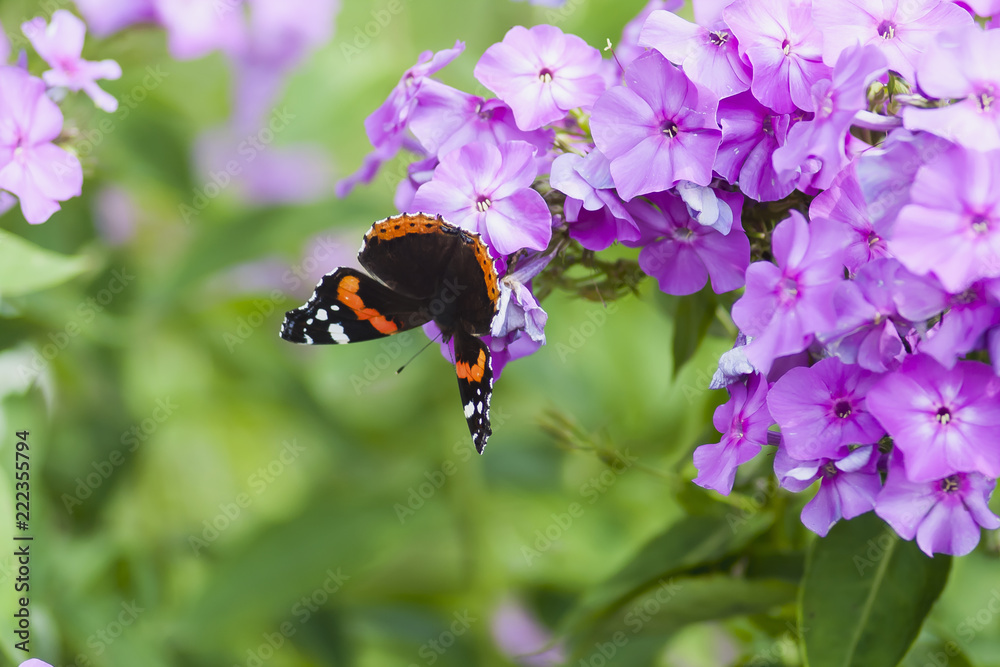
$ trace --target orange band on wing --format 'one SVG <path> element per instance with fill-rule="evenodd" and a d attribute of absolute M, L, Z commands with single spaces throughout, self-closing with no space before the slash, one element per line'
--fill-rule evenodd
<path fill-rule="evenodd" d="M 368 320 L 377 331 L 384 334 L 392 334 L 398 330 L 398 325 L 393 321 L 383 316 L 378 310 L 366 307 L 362 298 L 356 293 L 360 286 L 359 280 L 354 276 L 347 276 L 341 280 L 337 287 L 338 292 L 337 296 L 338 300 L 354 312 L 359 320 Z"/>
<path fill-rule="evenodd" d="M 339 301 L 343 303 L 350 309 L 356 312 L 364 308 L 364 302 L 357 294 L 360 284 L 356 276 L 348 276 L 343 278 L 337 286 L 337 297 Z"/>
<path fill-rule="evenodd" d="M 401 214 L 375 223 L 366 235 L 366 240 L 375 237 L 381 240 L 389 240 L 416 233 L 434 233 L 442 227 L 442 221 L 439 216 L 433 217 L 421 214 Z"/>
<path fill-rule="evenodd" d="M 379 332 L 385 334 L 392 334 L 398 330 L 398 326 L 395 322 L 380 315 L 375 316 L 370 318 L 371 325 Z M 370 319 L 368 318 L 362 318 L 365 319 Z"/>
<path fill-rule="evenodd" d="M 338 299 L 354 312 L 358 312 L 364 308 L 364 302 L 358 295 L 351 293 L 338 292 Z"/>
<path fill-rule="evenodd" d="M 475 382 L 480 382 L 485 374 L 485 367 L 486 359 L 484 351 L 480 350 L 477 362 L 471 366 L 465 362 L 460 362 L 456 364 L 457 375 L 459 379 L 469 379 Z"/>

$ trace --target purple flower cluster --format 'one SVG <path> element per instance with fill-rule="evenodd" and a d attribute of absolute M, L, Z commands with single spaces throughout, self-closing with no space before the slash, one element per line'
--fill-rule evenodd
<path fill-rule="evenodd" d="M 804 525 L 824 536 L 835 522 L 873 510 L 906 539 L 915 539 L 925 553 L 966 554 L 979 543 L 980 529 L 1000 526 L 987 504 L 1000 468 L 1000 258 L 1000 155 L 993 140 L 1000 126 L 992 95 L 1000 88 L 1000 77 L 981 63 L 1000 54 L 995 33 L 982 30 L 960 5 L 928 0 L 904 6 L 872 0 L 750 3 L 740 0 L 727 6 L 716 29 L 731 31 L 750 73 L 749 93 L 737 91 L 718 104 L 725 156 L 715 174 L 753 199 L 767 201 L 799 192 L 809 209 L 794 210 L 770 230 L 770 257 L 748 265 L 744 292 L 731 309 L 742 335 L 737 347 L 721 364 L 713 385 L 728 387 L 731 399 L 716 412 L 716 425 L 724 438 L 695 451 L 696 483 L 726 494 L 732 490 L 737 466 L 755 456 L 765 444 L 778 444 L 773 466 L 782 486 L 796 492 L 820 484 L 801 514 Z M 656 36 L 677 19 L 661 19 L 654 26 Z M 726 70 L 729 86 L 740 80 Z"/>
<path fill-rule="evenodd" d="M 381 164 L 405 148 L 417 156 L 397 190 L 398 208 L 438 213 L 484 237 L 503 274 L 503 307 L 489 343 L 502 361 L 533 352 L 543 341 L 546 316 L 531 292 L 531 280 L 560 249 L 544 249 L 567 237 L 591 252 L 618 243 L 638 249 L 638 267 L 670 295 L 743 290 L 731 309 L 740 333 L 735 350 L 724 356 L 712 385 L 731 394 L 713 419 L 723 438 L 695 450 L 696 484 L 731 493 L 738 466 L 775 444 L 774 472 L 789 491 L 819 487 L 801 514 L 804 525 L 824 536 L 834 523 L 872 510 L 927 553 L 965 554 L 978 544 L 981 529 L 1000 526 L 987 504 L 1000 469 L 1000 269 L 1000 72 L 1000 32 L 984 30 L 971 11 L 991 11 L 998 3 L 859 0 L 746 0 L 695 3 L 696 24 L 671 13 L 677 4 L 654 0 L 625 29 L 615 60 L 553 26 L 515 27 L 481 56 L 474 74 L 496 97 L 483 99 L 444 85 L 431 76 L 463 51 L 464 45 L 422 57 L 365 125 L 375 150 L 340 190 L 371 180 Z"/>
<path fill-rule="evenodd" d="M 518 26 L 510 30 L 504 40 L 488 49 L 475 67 L 475 77 L 499 96 L 487 99 L 465 93 L 431 77 L 465 50 L 462 42 L 437 53 L 425 52 L 402 77 L 385 102 L 368 117 L 364 126 L 374 149 L 356 173 L 338 183 L 338 193 L 345 196 L 355 185 L 371 181 L 382 164 L 405 148 L 419 156 L 397 188 L 396 203 L 398 209 L 444 215 L 450 222 L 480 234 L 490 248 L 501 272 L 500 311 L 486 340 L 492 352 L 494 372 L 498 378 L 506 362 L 535 352 L 543 343 L 547 316 L 531 292 L 531 280 L 551 261 L 552 253 L 547 253 L 556 220 L 547 202 L 534 185 L 539 178 L 552 172 L 558 138 L 568 130 L 567 118 L 578 109 L 589 110 L 607 86 L 600 51 L 550 25 L 542 25 L 529 29 Z M 433 325 L 426 326 L 429 335 L 436 335 Z"/>

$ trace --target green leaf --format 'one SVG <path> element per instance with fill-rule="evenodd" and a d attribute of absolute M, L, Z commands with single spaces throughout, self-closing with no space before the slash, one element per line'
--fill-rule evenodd
<path fill-rule="evenodd" d="M 799 623 L 807 667 L 844 667 L 877 665 L 888 667 L 898 664 L 914 641 L 927 614 L 944 587 L 950 569 L 951 557 L 940 555 L 930 558 L 921 552 L 915 543 L 902 540 L 874 514 L 867 514 L 849 521 L 838 522 L 826 538 L 815 541 L 808 557 L 801 590 Z"/>
<path fill-rule="evenodd" d="M 915 643 L 901 664 L 904 667 L 928 667 L 928 665 L 934 665 L 942 667 L 975 667 L 962 650 L 962 646 L 953 640 L 944 641 L 939 639 L 935 641 L 919 640 Z"/>
<path fill-rule="evenodd" d="M 49 288 L 72 279 L 90 268 L 91 263 L 89 259 L 82 256 L 66 256 L 46 250 L 4 230 L 0 230 L 0 297 L 19 296 Z"/>
<path fill-rule="evenodd" d="M 765 544 L 761 549 L 756 546 L 746 553 L 746 566 L 745 575 L 750 578 L 775 578 L 798 584 L 801 580 L 804 573 L 805 563 L 805 550 L 793 550 L 775 549 L 773 545 Z"/>
<path fill-rule="evenodd" d="M 675 372 L 694 356 L 707 333 L 713 320 L 717 303 L 714 292 L 708 287 L 695 294 L 680 299 L 676 309 L 673 343 L 673 355 L 675 362 Z"/>
<path fill-rule="evenodd" d="M 706 621 L 723 619 L 735 616 L 767 613 L 795 601 L 798 586 L 789 582 L 772 579 L 741 579 L 722 574 L 704 576 L 670 578 L 656 587 L 628 601 L 615 613 L 605 618 L 574 638 L 574 659 L 598 650 L 608 642 L 619 645 L 640 637 L 658 637 L 665 640 L 686 625 Z"/>
<path fill-rule="evenodd" d="M 350 581 L 344 587 L 356 586 L 365 565 L 359 554 L 371 553 L 382 526 L 387 524 L 386 513 L 348 511 L 325 504 L 327 499 L 316 499 L 315 505 L 298 517 L 263 532 L 243 549 L 220 558 L 215 562 L 199 599 L 193 601 L 182 615 L 184 622 L 177 630 L 178 641 L 204 644 L 210 637 L 229 636 L 235 629 L 262 623 L 267 610 L 281 610 L 283 615 L 279 621 L 292 620 L 297 626 L 301 618 L 293 617 L 293 605 L 303 595 L 333 595 L 333 591 L 339 591 L 339 574 Z M 307 543 L 314 546 L 309 549 L 300 549 L 293 546 Z M 338 530 L 325 529 L 331 525 Z"/>
<path fill-rule="evenodd" d="M 691 516 L 680 519 L 642 547 L 619 572 L 587 593 L 574 611 L 569 614 L 563 626 L 572 634 L 610 614 L 644 590 L 653 587 L 666 578 L 708 566 L 729 554 L 738 552 L 767 529 L 775 519 L 768 511 L 747 518 L 732 516 L 707 517 L 703 516 Z"/>

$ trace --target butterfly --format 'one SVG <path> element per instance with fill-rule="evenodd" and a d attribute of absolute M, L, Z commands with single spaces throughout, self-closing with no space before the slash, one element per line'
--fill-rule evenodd
<path fill-rule="evenodd" d="M 289 342 L 309 344 L 345 344 L 377 339 L 434 322 L 440 330 L 444 342 L 454 341 L 454 359 L 463 411 L 477 451 L 482 453 L 492 432 L 489 417 L 493 378 L 490 350 L 480 336 L 488 334 L 497 311 L 500 294 L 497 273 L 489 249 L 478 235 L 447 223 L 439 216 L 416 213 L 395 216 L 376 222 L 366 234 L 357 258 L 369 274 L 344 266 L 323 277 L 305 305 L 287 312 L 279 335 Z"/>

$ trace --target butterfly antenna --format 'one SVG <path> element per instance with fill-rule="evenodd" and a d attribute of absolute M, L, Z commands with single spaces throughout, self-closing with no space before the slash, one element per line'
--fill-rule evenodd
<path fill-rule="evenodd" d="M 592 278 L 592 282 L 595 292 L 604 308 L 609 307 L 603 296 L 601 292 L 600 287 L 596 280 Z"/>
<path fill-rule="evenodd" d="M 603 307 L 607 309 L 608 305 L 603 296 L 601 292 L 600 286 L 597 280 L 598 273 L 596 268 L 594 268 L 593 273 L 591 277 L 591 282 L 594 290 Z"/>
<path fill-rule="evenodd" d="M 419 350 L 396 371 L 396 374 L 400 374 L 415 358 L 429 347 L 433 343 L 440 337 L 440 332 L 438 335 L 431 339 Z"/>

